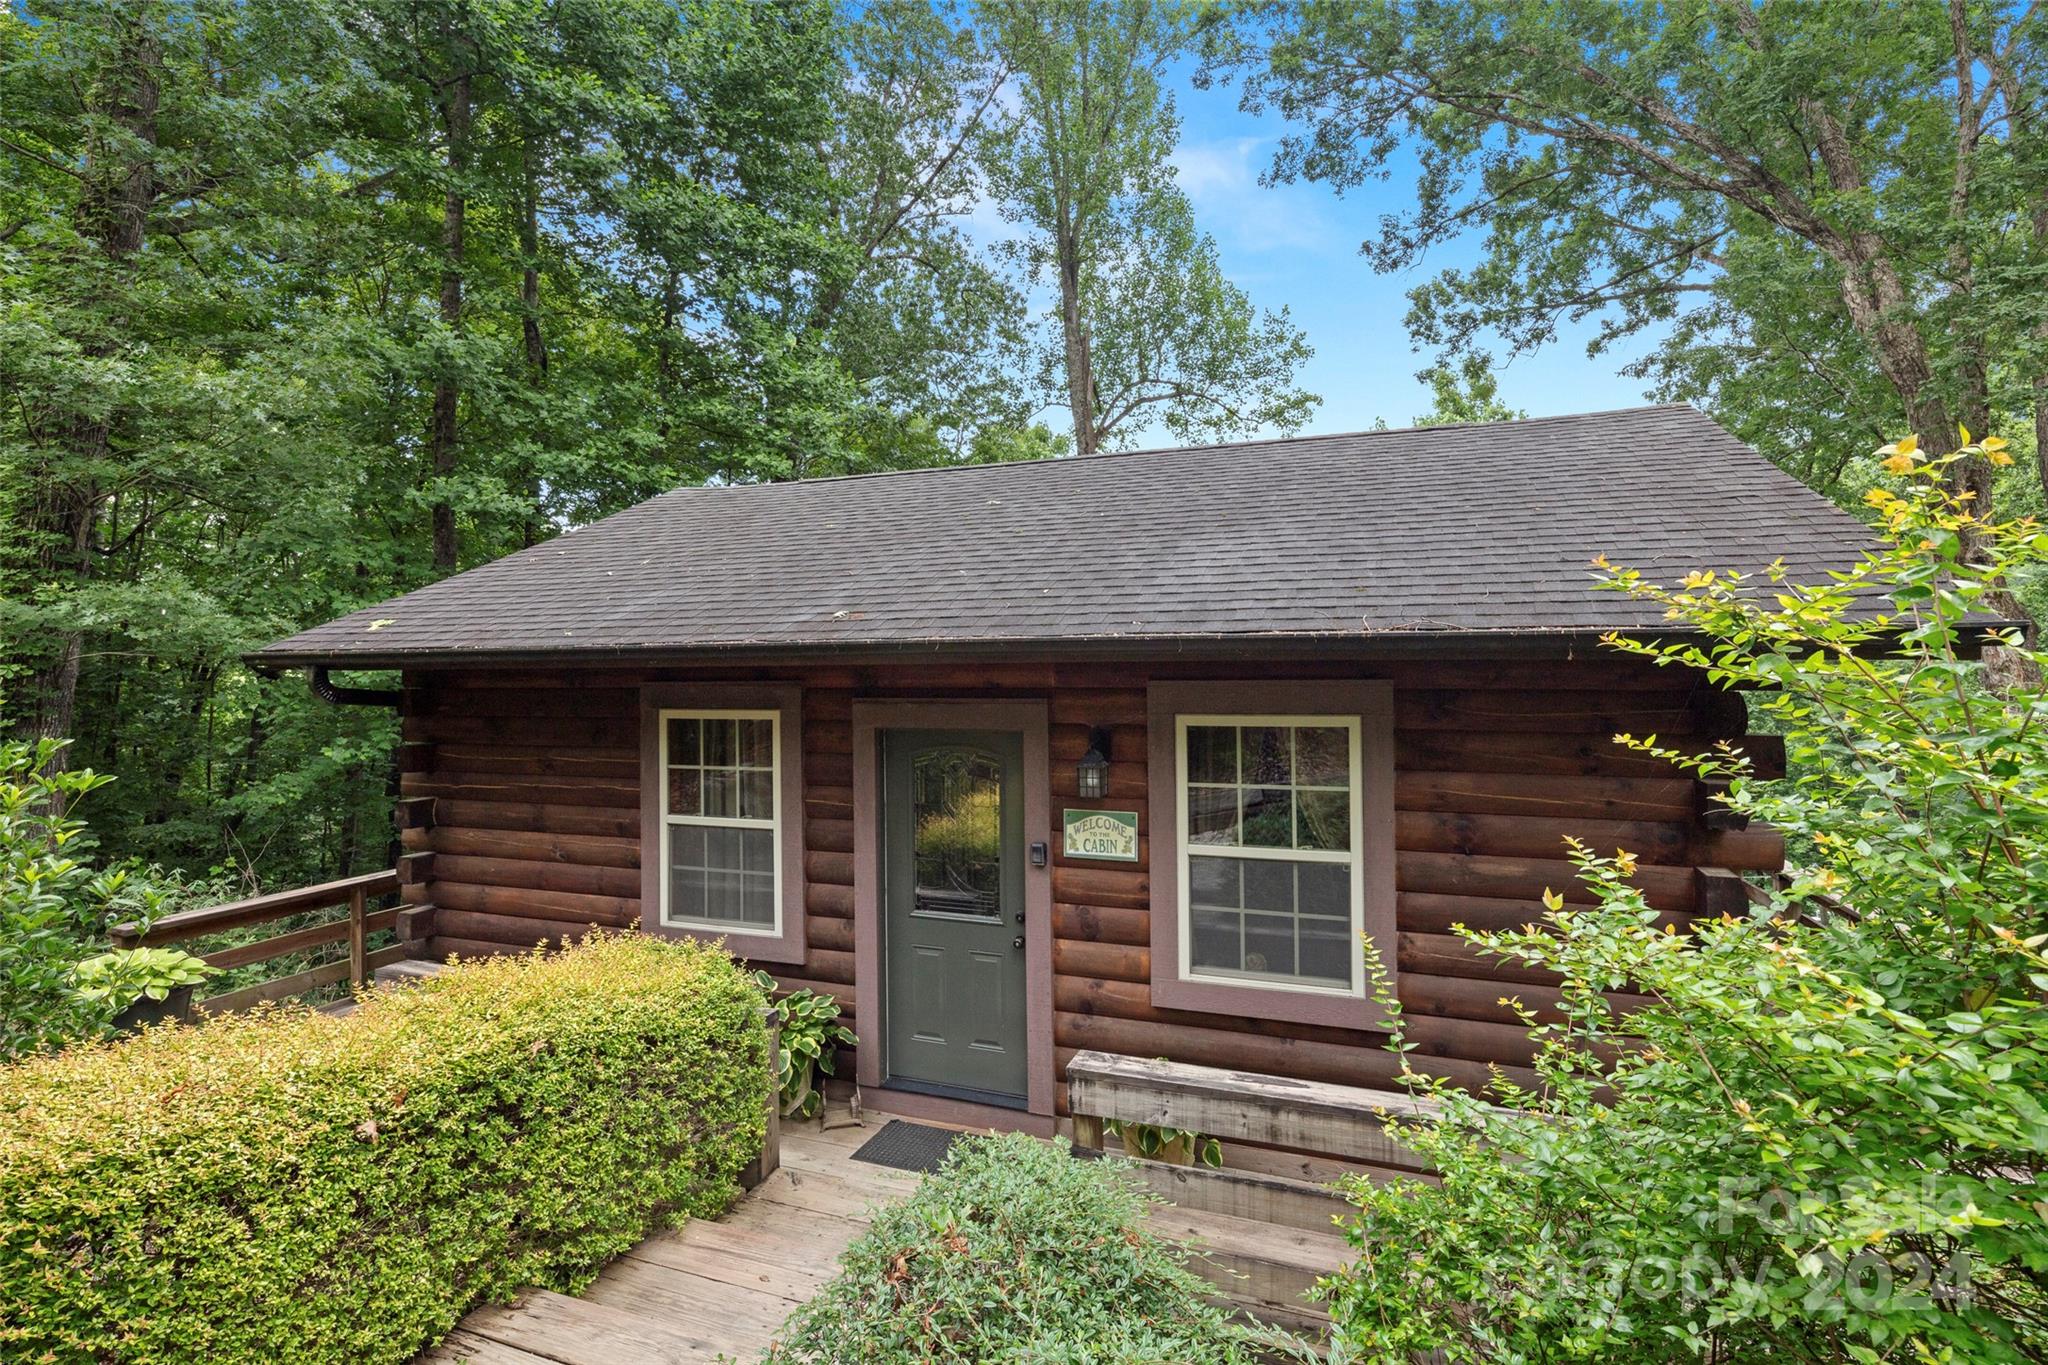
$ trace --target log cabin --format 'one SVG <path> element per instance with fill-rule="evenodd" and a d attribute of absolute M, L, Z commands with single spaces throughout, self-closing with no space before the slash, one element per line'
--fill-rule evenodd
<path fill-rule="evenodd" d="M 1677 925 L 1744 906 L 1742 875 L 1779 869 L 1781 837 L 1734 822 L 1684 773 L 1611 742 L 1618 732 L 1742 744 L 1763 773 L 1783 769 L 1782 746 L 1749 731 L 1742 697 L 1602 648 L 1603 633 L 1665 631 L 1653 609 L 1591 586 L 1594 555 L 1673 579 L 1691 568 L 1754 569 L 1781 558 L 1799 582 L 1855 561 L 1867 545 L 1861 525 L 1687 406 L 675 491 L 558 538 L 278 642 L 249 656 L 263 670 L 306 669 L 330 701 L 385 701 L 401 711 L 402 936 L 425 958 L 525 950 L 593 925 L 718 940 L 783 983 L 837 996 L 861 1038 L 853 1062 L 871 1108 L 1049 1132 L 1063 1108 L 1065 1062 L 1083 1049 L 1378 1088 L 1396 1077 L 1360 944 L 1369 939 L 1406 1011 L 1417 1066 L 1480 1088 L 1495 1069 L 1528 1082 L 1530 1042 L 1504 997 L 1547 1009 L 1558 995 L 1544 974 L 1481 958 L 1453 931 L 1530 923 L 1547 888 L 1582 901 L 1562 840 L 1633 850 L 1649 901 Z M 397 690 L 335 687 L 329 670 L 398 670 Z"/>

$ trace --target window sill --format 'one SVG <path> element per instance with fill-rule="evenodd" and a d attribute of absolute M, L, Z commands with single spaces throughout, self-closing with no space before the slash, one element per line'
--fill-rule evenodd
<path fill-rule="evenodd" d="M 693 940 L 709 944 L 720 944 L 736 957 L 752 963 L 803 964 L 806 959 L 806 948 L 801 940 L 793 941 L 788 934 L 741 933 L 730 930 L 696 926 L 646 923 L 642 930 L 656 937 Z"/>
<path fill-rule="evenodd" d="M 1388 1022 L 1381 1007 L 1372 999 L 1325 990 L 1247 986 L 1214 979 L 1154 978 L 1150 989 L 1154 1007 L 1385 1033 Z"/>

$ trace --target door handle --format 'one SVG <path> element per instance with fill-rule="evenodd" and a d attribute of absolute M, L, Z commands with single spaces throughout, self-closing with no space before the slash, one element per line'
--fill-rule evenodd
<path fill-rule="evenodd" d="M 1020 949 L 1024 948 L 1025 944 L 1025 938 L 1021 934 L 1014 937 L 1013 942 L 1013 948 Z"/>

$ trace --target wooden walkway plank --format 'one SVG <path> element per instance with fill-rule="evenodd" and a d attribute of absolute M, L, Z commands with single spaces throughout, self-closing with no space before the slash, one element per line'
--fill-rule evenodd
<path fill-rule="evenodd" d="M 688 1332 L 656 1315 L 632 1312 L 544 1290 L 528 1290 L 515 1305 L 487 1307 L 469 1315 L 463 1325 L 470 1333 L 567 1365 L 693 1365 L 714 1360 L 732 1347 Z"/>
<path fill-rule="evenodd" d="M 479 1308 L 417 1365 L 707 1365 L 723 1357 L 751 1363 L 773 1343 L 789 1313 L 817 1293 L 836 1272 L 839 1255 L 867 1229 L 870 1215 L 916 1190 L 919 1175 L 851 1161 L 852 1151 L 878 1131 L 879 1121 L 865 1128 L 785 1130 L 779 1168 L 718 1220 L 698 1220 L 654 1235 L 608 1265 L 581 1299 L 534 1289 L 513 1305 Z M 1328 1232 L 1234 1217 L 1227 1211 L 1164 1206 L 1153 1214 L 1154 1227 L 1201 1252 L 1194 1266 L 1227 1294 L 1251 1302 L 1267 1320 L 1313 1328 L 1315 1309 L 1295 1297 L 1318 1276 L 1336 1269 L 1347 1252 L 1342 1239 Z"/>
<path fill-rule="evenodd" d="M 539 1355 L 483 1337 L 459 1326 L 434 1350 L 419 1358 L 415 1365 L 560 1365 L 551 1358 Z"/>
<path fill-rule="evenodd" d="M 795 1305 L 786 1298 L 754 1288 L 726 1283 L 630 1256 L 614 1262 L 586 1293 L 585 1301 L 613 1307 L 640 1317 L 652 1317 L 746 1359 L 774 1336 Z"/>

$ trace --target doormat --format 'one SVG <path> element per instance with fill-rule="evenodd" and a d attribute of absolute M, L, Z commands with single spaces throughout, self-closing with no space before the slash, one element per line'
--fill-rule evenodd
<path fill-rule="evenodd" d="M 875 1135 L 853 1153 L 854 1160 L 902 1170 L 924 1173 L 934 1171 L 944 1160 L 955 1138 L 961 1136 L 957 1131 L 892 1119 Z"/>

